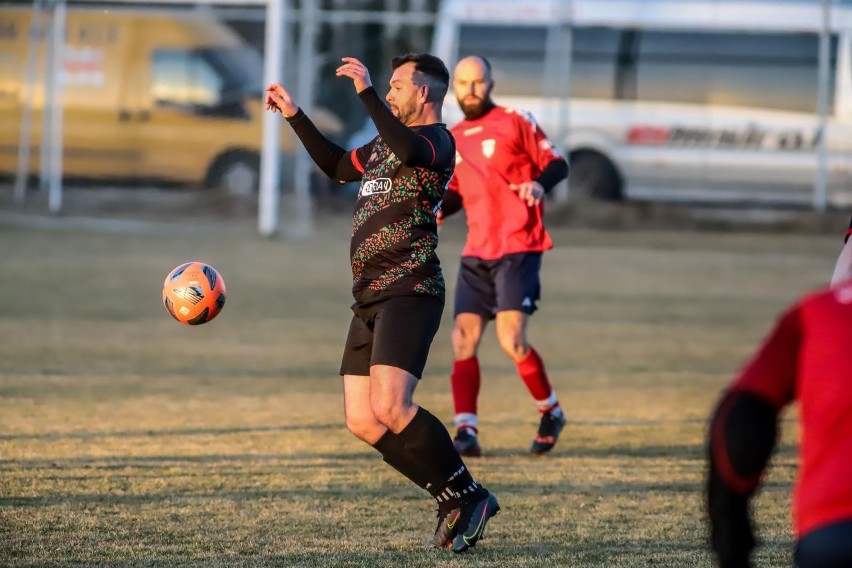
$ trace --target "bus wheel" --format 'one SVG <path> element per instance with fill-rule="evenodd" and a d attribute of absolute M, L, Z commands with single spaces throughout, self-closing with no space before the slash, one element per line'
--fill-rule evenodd
<path fill-rule="evenodd" d="M 616 168 L 606 156 L 594 151 L 578 151 L 570 155 L 569 188 L 569 197 L 573 199 L 584 200 L 619 201 L 623 199 L 622 180 Z"/>
<path fill-rule="evenodd" d="M 255 154 L 248 152 L 233 152 L 219 157 L 214 163 L 209 170 L 207 183 L 208 187 L 219 189 L 229 195 L 237 197 L 253 196 L 258 192 L 259 184 L 259 157 Z"/>

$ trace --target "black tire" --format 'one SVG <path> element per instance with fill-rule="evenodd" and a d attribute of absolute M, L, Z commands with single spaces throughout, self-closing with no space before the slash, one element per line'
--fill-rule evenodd
<path fill-rule="evenodd" d="M 619 201 L 623 200 L 622 180 L 616 168 L 606 156 L 593 151 L 579 151 L 571 154 L 570 159 L 569 186 L 569 198 L 579 200 Z"/>
<path fill-rule="evenodd" d="M 240 197 L 252 196 L 257 194 L 259 187 L 260 165 L 259 155 L 249 152 L 233 152 L 222 156 L 216 160 L 209 170 L 207 182 L 208 187 L 215 188 L 231 196 Z"/>

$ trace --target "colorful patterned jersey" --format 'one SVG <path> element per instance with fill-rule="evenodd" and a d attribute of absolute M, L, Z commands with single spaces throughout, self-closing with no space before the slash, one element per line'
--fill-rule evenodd
<path fill-rule="evenodd" d="M 425 294 L 444 298 L 445 285 L 436 251 L 438 242 L 436 214 L 447 185 L 453 174 L 455 146 L 452 136 L 442 123 L 410 128 L 429 142 L 431 158 L 429 167 L 407 167 L 392 151 L 380 135 L 365 145 L 350 152 L 351 163 L 363 174 L 355 209 L 350 250 L 353 281 L 353 294 L 357 302 L 363 304 L 396 295 Z"/>
<path fill-rule="evenodd" d="M 485 259 L 496 259 L 508 254 L 523 252 L 541 252 L 552 248 L 552 241 L 543 224 L 543 203 L 529 208 L 509 186 L 536 179 L 552 160 L 562 158 L 529 112 L 497 106 L 478 119 L 461 121 L 451 129 L 457 145 L 456 170 L 450 188 L 461 195 L 467 219 L 468 235 L 462 256 L 472 256 Z"/>

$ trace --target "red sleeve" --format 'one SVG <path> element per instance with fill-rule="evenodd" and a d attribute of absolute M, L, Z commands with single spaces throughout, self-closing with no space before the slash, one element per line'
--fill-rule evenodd
<path fill-rule="evenodd" d="M 447 187 L 448 190 L 459 192 L 460 183 L 458 174 L 454 172 L 454 175 L 452 175 Z M 456 170 L 462 159 L 458 151 L 456 150 L 454 160 Z"/>
<path fill-rule="evenodd" d="M 534 117 L 528 111 L 517 111 L 522 120 L 520 120 L 521 135 L 524 147 L 527 153 L 536 164 L 539 172 L 543 171 L 552 160 L 557 159 L 564 159 L 545 133 L 537 123 Z"/>
<path fill-rule="evenodd" d="M 745 366 L 732 386 L 731 391 L 747 391 L 756 394 L 779 409 L 792 401 L 795 396 L 795 388 L 802 337 L 801 322 L 801 311 L 797 305 L 783 314 L 769 336 L 757 352 Z"/>
<path fill-rule="evenodd" d="M 846 232 L 844 242 L 847 242 L 850 236 L 851 234 L 852 236 L 852 219 L 850 219 L 850 223 L 849 227 Z"/>
<path fill-rule="evenodd" d="M 363 175 L 370 156 L 372 152 L 373 145 L 376 139 L 375 138 L 363 146 L 354 149 L 350 151 L 350 159 L 354 167 Z"/>

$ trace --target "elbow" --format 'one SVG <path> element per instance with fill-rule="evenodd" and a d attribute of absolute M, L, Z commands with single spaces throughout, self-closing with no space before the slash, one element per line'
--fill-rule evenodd
<path fill-rule="evenodd" d="M 341 179 L 340 175 L 336 168 L 328 167 L 320 167 L 320 169 L 330 180 L 337 181 Z"/>

